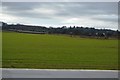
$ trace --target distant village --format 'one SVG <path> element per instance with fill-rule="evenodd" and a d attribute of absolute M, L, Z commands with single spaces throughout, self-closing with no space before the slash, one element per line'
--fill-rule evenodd
<path fill-rule="evenodd" d="M 87 27 L 77 26 L 68 26 L 70 27 L 65 26 L 54 28 L 55 27 L 50 27 L 48 28 L 44 26 L 35 26 L 31 25 L 17 24 L 8 24 L 4 22 L 0 22 L 2 23 L 2 30 L 5 31 L 12 31 L 22 33 L 38 34 L 66 34 L 72 36 L 70 37 L 77 36 L 83 37 L 98 38 L 106 39 L 115 38 L 119 38 L 120 33 L 117 29 L 116 31 L 108 29 L 96 29 L 92 27 L 91 28 Z"/>

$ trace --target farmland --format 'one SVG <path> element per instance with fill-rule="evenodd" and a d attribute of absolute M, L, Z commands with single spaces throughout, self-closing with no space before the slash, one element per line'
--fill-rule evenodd
<path fill-rule="evenodd" d="M 5 68 L 30 68 L 49 69 L 109 69 L 111 70 L 118 69 L 118 41 L 114 39 L 95 39 L 85 38 L 75 37 L 71 37 L 67 35 L 40 34 L 29 34 L 25 33 L 7 32 L 3 32 L 2 37 L 3 42 L 2 47 L 2 63 L 3 63 L 2 67 Z"/>

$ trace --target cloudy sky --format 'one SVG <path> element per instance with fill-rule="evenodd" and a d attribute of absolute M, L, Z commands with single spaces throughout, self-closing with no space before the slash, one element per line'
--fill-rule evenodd
<path fill-rule="evenodd" d="M 74 26 L 92 27 L 105 29 L 104 28 L 114 29 L 118 29 L 118 3 L 116 2 L 63 2 L 59 3 L 55 2 L 3 2 L 2 5 L 2 13 L 0 13 L 1 16 L 2 14 L 2 17 L 0 17 L 0 21 L 3 21 L 9 23 L 20 23 L 25 24 L 40 25 L 48 27 L 51 26 L 55 27 L 68 26 Z"/>

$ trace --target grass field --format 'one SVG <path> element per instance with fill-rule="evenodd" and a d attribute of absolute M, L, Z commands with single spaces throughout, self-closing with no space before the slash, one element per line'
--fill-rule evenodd
<path fill-rule="evenodd" d="M 39 34 L 27 34 L 23 33 L 7 32 L 3 32 L 3 54 L 2 56 L 3 68 L 29 68 L 54 69 L 118 69 L 118 41 L 116 40 L 108 40 L 92 39 L 84 38 L 72 37 L 64 35 L 57 35 Z"/>

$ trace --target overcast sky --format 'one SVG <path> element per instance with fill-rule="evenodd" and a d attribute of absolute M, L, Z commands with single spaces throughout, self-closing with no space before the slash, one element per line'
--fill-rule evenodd
<path fill-rule="evenodd" d="M 51 26 L 55 27 L 68 26 L 74 26 L 92 27 L 105 29 L 104 28 L 114 29 L 118 29 L 118 3 L 116 2 L 80 2 L 64 2 L 60 3 L 54 2 L 46 3 L 48 2 L 43 3 L 45 2 L 3 2 L 2 5 L 2 13 L 0 13 L 2 16 L 0 19 L 0 21 L 3 21 L 9 23 L 20 23 L 25 24 L 40 25 L 48 27 Z"/>

